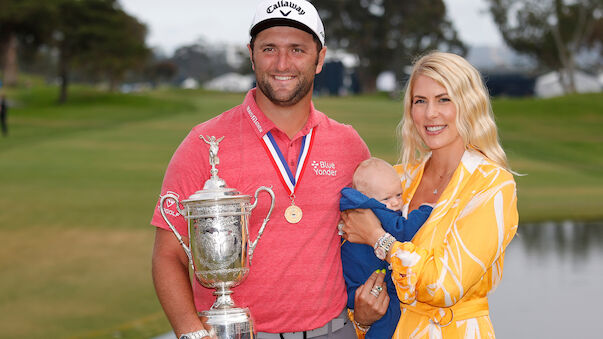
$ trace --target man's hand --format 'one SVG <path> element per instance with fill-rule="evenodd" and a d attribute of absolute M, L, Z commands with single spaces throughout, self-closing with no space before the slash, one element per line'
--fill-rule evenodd
<path fill-rule="evenodd" d="M 369 326 L 382 317 L 386 313 L 389 303 L 389 297 L 387 290 L 386 283 L 384 282 L 385 274 L 379 270 L 379 271 L 373 273 L 362 286 L 358 287 L 355 294 L 354 315 L 354 320 L 358 323 L 364 326 Z M 380 286 L 381 290 L 377 296 L 374 295 Z"/>

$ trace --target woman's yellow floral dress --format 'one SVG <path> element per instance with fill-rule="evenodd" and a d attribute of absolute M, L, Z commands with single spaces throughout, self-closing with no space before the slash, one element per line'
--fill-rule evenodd
<path fill-rule="evenodd" d="M 401 304 L 402 314 L 393 338 L 494 338 L 494 333 L 489 316 L 487 294 L 495 289 L 502 277 L 505 248 L 516 233 L 518 222 L 516 187 L 512 174 L 490 161 L 477 151 L 467 150 L 447 187 L 441 196 L 428 220 L 417 233 L 411 242 L 395 243 L 391 252 L 392 275 Z M 404 180 L 404 167 L 396 166 L 403 179 L 405 213 L 421 179 L 425 163 L 413 168 L 407 168 L 410 179 Z"/>

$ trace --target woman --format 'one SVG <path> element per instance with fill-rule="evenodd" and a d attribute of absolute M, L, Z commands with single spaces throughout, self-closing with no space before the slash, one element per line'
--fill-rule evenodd
<path fill-rule="evenodd" d="M 401 158 L 402 165 L 397 166 L 404 190 L 403 198 L 405 215 L 424 203 L 435 203 L 433 213 L 410 242 L 397 242 L 383 230 L 374 214 L 368 210 L 352 210 L 343 214 L 345 238 L 350 241 L 374 246 L 376 255 L 384 257 L 391 265 L 392 275 L 403 312 L 393 338 L 494 338 L 494 331 L 489 317 L 487 295 L 501 280 L 505 249 L 516 232 L 518 220 L 515 183 L 507 163 L 506 156 L 498 141 L 497 131 L 486 89 L 477 70 L 461 57 L 450 53 L 432 52 L 416 61 L 408 83 L 404 99 L 404 115 L 399 127 L 402 140 Z"/>

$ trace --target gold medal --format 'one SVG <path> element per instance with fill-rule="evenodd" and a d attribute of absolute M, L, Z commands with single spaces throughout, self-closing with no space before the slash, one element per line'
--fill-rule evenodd
<path fill-rule="evenodd" d="M 295 171 L 291 169 L 280 151 L 279 147 L 269 130 L 262 138 L 265 145 L 265 149 L 283 185 L 291 200 L 291 205 L 285 209 L 284 216 L 288 223 L 292 224 L 296 224 L 301 221 L 303 215 L 301 208 L 295 205 L 295 193 L 300 181 L 305 168 L 309 161 L 310 150 L 313 144 L 314 136 L 314 128 L 311 128 L 307 135 L 303 136 L 301 142 L 302 147 L 299 154 L 297 167 L 294 167 Z"/>
<path fill-rule="evenodd" d="M 292 204 L 292 205 L 288 207 L 285 211 L 285 219 L 290 223 L 294 224 L 299 222 L 302 218 L 303 213 L 302 212 L 301 208 L 297 206 Z"/>

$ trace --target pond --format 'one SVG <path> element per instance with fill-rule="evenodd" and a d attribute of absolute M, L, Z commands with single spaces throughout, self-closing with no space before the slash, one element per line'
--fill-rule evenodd
<path fill-rule="evenodd" d="M 489 297 L 492 322 L 498 339 L 547 338 L 603 338 L 603 222 L 585 223 L 564 222 L 560 223 L 528 224 L 519 226 L 517 235 L 507 249 L 503 278 L 497 289 Z"/>

